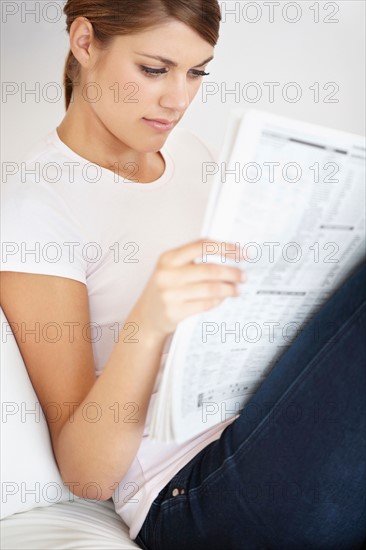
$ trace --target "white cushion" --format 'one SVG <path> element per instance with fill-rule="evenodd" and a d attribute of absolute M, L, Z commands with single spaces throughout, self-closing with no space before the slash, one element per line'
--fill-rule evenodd
<path fill-rule="evenodd" d="M 130 540 L 127 527 L 115 512 L 113 503 L 111 499 L 101 502 L 80 499 L 73 502 L 62 502 L 43 508 L 38 508 L 19 514 L 15 514 L 1 521 L 1 549 L 6 550 L 132 550 L 140 547 Z"/>
<path fill-rule="evenodd" d="M 1 519 L 16 513 L 29 510 L 35 507 L 46 506 L 67 500 L 73 501 L 78 499 L 63 482 L 54 457 L 47 423 L 28 374 L 14 335 L 2 309 L 0 307 L 1 323 L 1 446 L 2 451 L 1 460 Z"/>

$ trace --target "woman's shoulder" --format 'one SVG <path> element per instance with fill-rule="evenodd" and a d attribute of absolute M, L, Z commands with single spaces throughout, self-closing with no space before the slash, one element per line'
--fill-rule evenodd
<path fill-rule="evenodd" d="M 28 169 L 29 173 L 16 174 L 1 183 L 1 227 L 2 243 L 1 270 L 62 276 L 72 278 L 85 283 L 86 262 L 76 246 L 82 247 L 87 240 L 72 203 L 60 192 L 61 186 L 56 186 L 38 177 L 37 172 L 30 170 L 28 163 L 24 170 Z M 73 254 L 72 261 L 68 261 L 69 250 Z"/>
<path fill-rule="evenodd" d="M 27 149 L 25 154 L 19 164 L 19 168 L 23 168 L 24 173 L 30 176 L 32 175 L 32 167 L 35 167 L 39 165 L 61 164 L 68 160 L 65 152 L 58 146 L 57 133 L 56 128 L 53 128 L 31 143 Z M 34 170 L 36 177 L 36 181 L 41 180 L 43 175 L 42 172 L 38 173 Z M 28 170 L 25 169 L 27 166 Z"/>
<path fill-rule="evenodd" d="M 2 221 L 2 230 L 11 235 L 16 234 L 25 238 L 33 232 L 38 238 L 69 232 L 80 233 L 77 218 L 75 211 L 79 202 L 78 197 L 80 193 L 77 185 L 71 186 L 63 168 L 66 160 L 49 139 L 52 131 L 32 145 L 24 156 L 3 178 L 1 184 L 1 191 L 2 203 L 1 207 Z"/>
<path fill-rule="evenodd" d="M 63 153 L 55 147 L 52 137 L 56 130 L 52 130 L 39 139 L 32 143 L 18 162 L 12 164 L 6 171 L 2 180 L 5 189 L 8 194 L 16 191 L 17 185 L 28 184 L 28 186 L 23 188 L 22 194 L 27 195 L 28 192 L 35 193 L 43 193 L 48 191 L 52 192 L 52 186 L 46 184 L 55 183 L 61 179 L 57 175 L 65 164 L 65 157 Z"/>
<path fill-rule="evenodd" d="M 79 157 L 71 151 L 67 151 L 67 146 L 63 148 L 57 136 L 57 131 L 55 127 L 30 146 L 20 162 L 14 163 L 7 172 L 2 180 L 2 191 L 4 199 L 10 204 L 15 201 L 18 208 L 27 208 L 34 204 L 38 209 L 42 206 L 47 207 L 48 211 L 59 211 L 73 209 L 73 204 L 77 206 L 85 202 L 86 183 L 89 189 L 93 186 L 92 192 L 88 196 L 88 204 L 93 203 L 93 197 L 98 203 L 99 178 L 94 177 L 96 171 L 88 168 L 94 168 L 92 164 L 85 160 L 86 167 Z"/>

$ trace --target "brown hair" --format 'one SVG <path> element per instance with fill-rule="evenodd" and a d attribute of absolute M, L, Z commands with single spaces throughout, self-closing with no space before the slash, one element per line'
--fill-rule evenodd
<path fill-rule="evenodd" d="M 118 35 L 134 34 L 164 22 L 172 18 L 184 23 L 193 29 L 206 41 L 215 46 L 218 40 L 221 17 L 220 7 L 217 0 L 68 0 L 63 10 L 66 17 L 66 29 L 69 34 L 71 25 L 77 17 L 84 17 L 88 19 L 93 27 L 95 39 L 101 49 L 107 49 L 113 38 Z M 65 105 L 67 111 L 72 95 L 74 82 L 79 77 L 80 65 L 70 49 L 66 60 L 64 71 Z"/>

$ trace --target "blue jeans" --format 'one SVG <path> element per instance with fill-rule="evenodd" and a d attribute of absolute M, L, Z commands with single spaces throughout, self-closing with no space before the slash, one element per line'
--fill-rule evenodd
<path fill-rule="evenodd" d="M 209 444 L 178 472 L 154 500 L 135 542 L 144 550 L 347 550 L 360 549 L 366 540 L 366 508 L 365 499 L 366 477 L 366 405 L 365 310 L 366 264 L 362 264 L 311 320 L 278 362 L 237 419 L 225 429 L 218 440 Z"/>

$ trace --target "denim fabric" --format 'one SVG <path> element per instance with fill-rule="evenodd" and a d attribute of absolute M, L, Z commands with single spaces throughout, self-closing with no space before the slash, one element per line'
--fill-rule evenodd
<path fill-rule="evenodd" d="M 313 318 L 278 362 L 237 419 L 225 429 L 219 440 L 212 442 L 183 467 L 161 491 L 153 503 L 135 542 L 144 550 L 347 550 L 360 549 L 366 539 L 366 509 L 365 498 L 366 476 L 366 389 L 365 314 L 366 264 L 362 264 Z"/>

